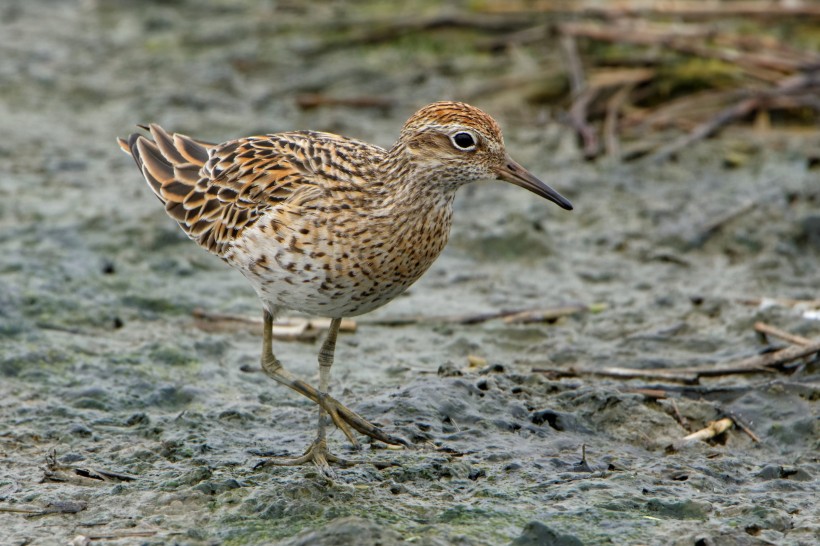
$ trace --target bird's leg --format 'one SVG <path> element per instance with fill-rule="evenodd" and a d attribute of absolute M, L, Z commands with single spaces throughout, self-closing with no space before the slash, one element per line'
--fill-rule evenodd
<path fill-rule="evenodd" d="M 336 340 L 341 319 L 333 319 L 327 336 L 319 353 L 320 373 L 320 391 L 289 373 L 274 355 L 272 349 L 272 330 L 273 316 L 265 309 L 263 331 L 263 347 L 261 361 L 263 371 L 273 379 L 314 401 L 320 406 L 318 432 L 317 438 L 305 454 L 293 459 L 272 459 L 266 464 L 281 465 L 298 465 L 312 460 L 323 469 L 328 468 L 327 461 L 343 464 L 347 462 L 334 456 L 327 452 L 325 414 L 329 415 L 337 427 L 341 429 L 353 445 L 358 448 L 359 444 L 352 432 L 351 427 L 361 433 L 388 444 L 411 447 L 404 439 L 389 435 L 331 397 L 327 393 Z"/>
<path fill-rule="evenodd" d="M 330 370 L 333 363 L 336 341 L 341 321 L 341 318 L 333 318 L 331 322 L 328 333 L 323 343 L 319 353 L 319 370 L 320 378 L 319 391 L 320 395 L 323 399 L 328 397 L 329 389 Z M 326 431 L 326 418 L 327 412 L 324 406 L 320 402 L 319 407 L 317 441 L 325 443 Z M 357 450 L 360 446 L 356 440 L 351 438 L 351 442 Z M 343 429 L 347 435 L 348 430 Z"/>
<path fill-rule="evenodd" d="M 286 465 L 299 465 L 312 462 L 329 478 L 333 478 L 334 474 L 329 463 L 334 463 L 346 466 L 356 463 L 335 456 L 328 450 L 326 436 L 326 417 L 328 413 L 325 408 L 328 395 L 330 369 L 332 365 L 336 339 L 341 319 L 333 319 L 327 336 L 319 353 L 320 375 L 320 389 L 316 393 L 316 401 L 319 405 L 317 437 L 308 448 L 303 455 L 293 458 L 272 458 L 265 461 L 263 465 L 281 466 Z M 292 377 L 273 356 L 271 345 L 271 329 L 272 317 L 266 311 L 265 316 L 265 334 L 263 338 L 263 367 L 268 375 L 313 399 L 310 386 Z M 358 443 L 346 423 L 342 421 L 340 427 L 357 448 Z M 310 387 L 307 391 L 304 387 Z"/>

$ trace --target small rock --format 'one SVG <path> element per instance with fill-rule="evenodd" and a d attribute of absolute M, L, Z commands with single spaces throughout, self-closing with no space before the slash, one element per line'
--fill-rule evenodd
<path fill-rule="evenodd" d="M 510 546 L 582 546 L 583 544 L 577 537 L 558 533 L 542 523 L 536 521 L 532 521 L 525 526 L 522 534 L 513 541 Z"/>
<path fill-rule="evenodd" d="M 800 224 L 800 231 L 798 237 L 798 241 L 814 248 L 815 250 L 820 251 L 820 215 L 815 214 L 804 217 Z"/>
<path fill-rule="evenodd" d="M 459 369 L 453 363 L 448 361 L 441 365 L 438 370 L 437 373 L 439 377 L 455 377 L 462 376 L 463 372 Z"/>
<path fill-rule="evenodd" d="M 764 480 L 785 479 L 800 481 L 812 481 L 813 479 L 812 475 L 804 469 L 791 467 L 785 467 L 778 465 L 766 465 L 756 476 Z"/>
<path fill-rule="evenodd" d="M 646 506 L 648 511 L 670 518 L 679 519 L 706 519 L 708 515 L 712 510 L 711 504 L 707 502 L 690 500 L 674 501 L 663 501 L 659 499 L 650 499 Z"/>
<path fill-rule="evenodd" d="M 548 409 L 544 409 L 533 412 L 530 417 L 531 422 L 536 425 L 548 424 L 553 429 L 558 431 L 581 432 L 588 432 L 588 429 L 579 423 L 577 418 L 573 415 L 568 413 L 560 412 Z"/>
<path fill-rule="evenodd" d="M 193 487 L 194 490 L 200 491 L 208 495 L 216 495 L 235 489 L 240 488 L 241 484 L 236 480 L 232 478 L 219 481 L 205 481 Z"/>

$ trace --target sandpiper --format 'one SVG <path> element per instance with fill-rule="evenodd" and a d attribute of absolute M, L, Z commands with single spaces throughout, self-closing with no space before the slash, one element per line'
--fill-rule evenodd
<path fill-rule="evenodd" d="M 404 124 L 397 142 L 389 149 L 329 133 L 298 131 L 247 137 L 212 145 L 153 125 L 144 128 L 153 139 L 136 133 L 118 141 L 123 150 L 132 155 L 152 191 L 188 236 L 238 270 L 251 282 L 263 305 L 264 323 L 261 365 L 267 375 L 319 404 L 318 437 L 300 457 L 269 459 L 271 465 L 294 465 L 312 462 L 330 476 L 330 463 L 351 464 L 331 453 L 326 445 L 326 414 L 356 447 L 360 445 L 350 428 L 387 444 L 408 445 L 406 441 L 381 430 L 327 394 L 340 319 L 365 313 L 390 302 L 420 278 L 442 251 L 450 233 L 454 195 L 459 187 L 480 179 L 499 179 L 518 185 L 571 211 L 572 204 L 513 160 L 506 152 L 500 128 L 492 117 L 475 107 L 459 102 L 437 102 L 421 108 Z M 332 318 L 329 331 L 319 353 L 319 389 L 289 374 L 272 352 L 271 329 L 273 318 L 285 308 Z"/>

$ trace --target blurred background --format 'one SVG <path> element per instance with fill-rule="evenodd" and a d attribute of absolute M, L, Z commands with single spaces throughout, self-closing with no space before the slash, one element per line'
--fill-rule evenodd
<path fill-rule="evenodd" d="M 549 532 L 585 543 L 733 544 L 738 531 L 752 545 L 816 537 L 817 359 L 792 374 L 719 378 L 656 398 L 627 389 L 662 388 L 650 381 L 611 379 L 594 373 L 609 366 L 656 370 L 726 363 L 780 347 L 757 336 L 752 325 L 761 320 L 813 340 L 820 335 L 820 131 L 820 3 L 800 0 L 650 1 L 473 0 L 458 2 L 210 0 L 2 0 L 0 14 L 0 507 L 52 511 L 43 519 L 0 510 L 0 543 L 23 544 L 98 534 L 120 543 L 329 543 L 321 536 L 350 536 L 350 544 L 542 544 Z M 259 452 L 295 453 L 310 439 L 316 414 L 311 404 L 241 368 L 259 361 L 258 301 L 241 276 L 191 243 L 166 215 L 115 140 L 147 122 L 209 141 L 295 129 L 325 130 L 390 147 L 407 116 L 436 100 L 463 100 L 497 118 L 512 156 L 575 203 L 570 214 L 506 184 L 474 184 L 459 193 L 451 242 L 442 257 L 406 296 L 357 321 L 358 329 L 340 338 L 332 390 L 354 409 L 428 450 L 398 453 L 402 466 L 377 471 L 366 464 L 340 473 L 338 484 L 324 484 L 308 469 L 252 470 Z M 762 443 L 735 432 L 724 442 L 666 457 L 667 444 L 730 411 L 752 423 Z M 277 353 L 293 372 L 315 382 L 316 330 L 278 342 Z M 106 468 L 137 479 L 83 483 L 76 469 Z M 595 473 L 577 473 L 582 446 Z M 344 456 L 343 437 L 331 439 Z"/>
<path fill-rule="evenodd" d="M 366 119 L 375 134 L 382 120 L 394 124 L 423 104 L 446 97 L 479 103 L 511 124 L 541 125 L 556 121 L 577 131 L 583 156 L 632 160 L 649 155 L 657 158 L 686 147 L 677 137 L 703 138 L 733 124 L 757 130 L 814 130 L 817 124 L 818 8 L 813 2 L 786 1 L 664 2 L 632 1 L 604 2 L 513 1 L 449 2 L 385 2 L 207 1 L 203 2 L 100 0 L 27 3 L 11 0 L 2 6 L 4 31 L 3 99 L 9 111 L 53 109 L 54 122 L 104 115 L 117 128 L 137 120 L 158 120 L 184 130 L 204 130 L 220 139 L 239 129 L 256 133 L 307 126 L 339 131 L 366 132 L 350 119 Z M 729 162 L 742 161 L 743 150 L 727 156 Z M 816 150 L 805 150 L 816 161 Z"/>

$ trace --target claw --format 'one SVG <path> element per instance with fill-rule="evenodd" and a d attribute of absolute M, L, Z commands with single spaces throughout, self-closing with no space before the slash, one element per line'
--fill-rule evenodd
<path fill-rule="evenodd" d="M 318 468 L 326 478 L 332 480 L 337 477 L 330 464 L 331 463 L 341 466 L 347 467 L 366 462 L 359 460 L 350 460 L 335 456 L 328 449 L 326 440 L 317 438 L 308 448 L 303 455 L 296 457 L 275 457 L 261 461 L 254 466 L 254 470 L 268 466 L 299 466 L 311 462 Z"/>

